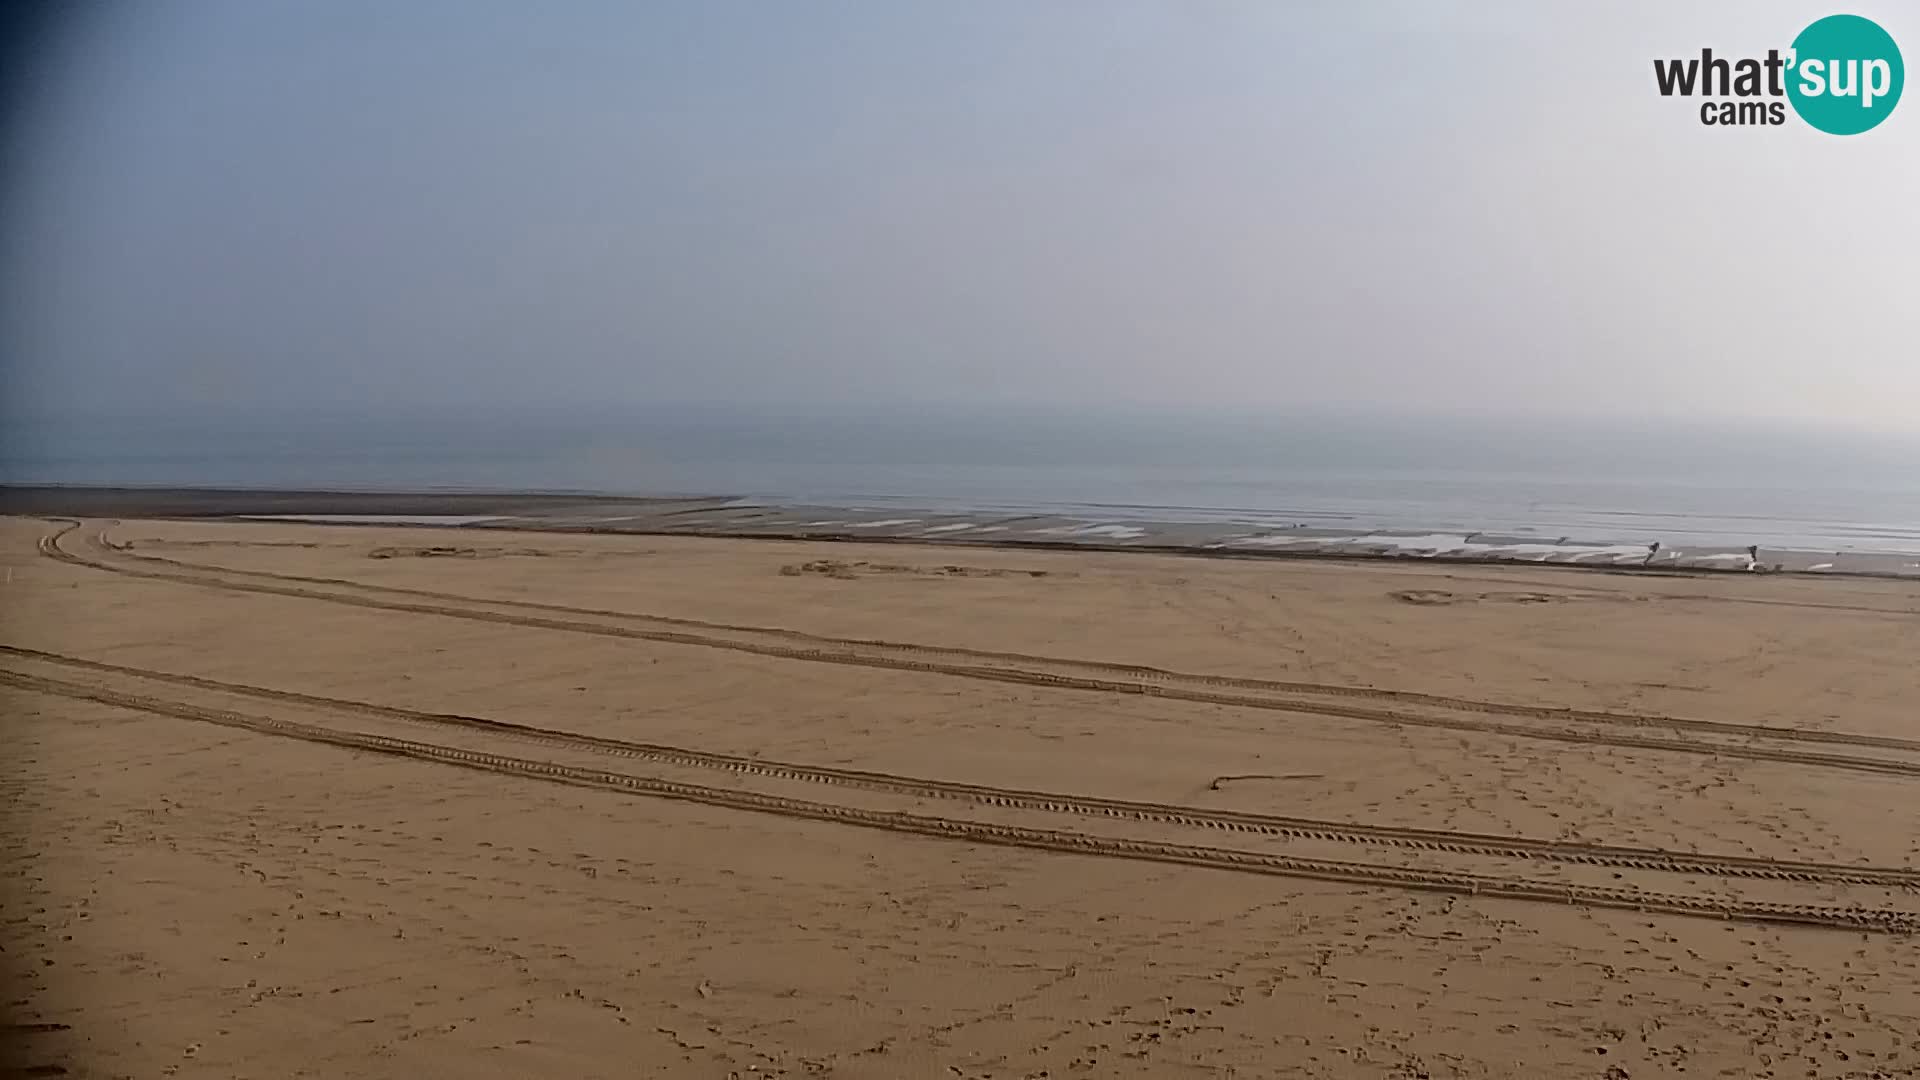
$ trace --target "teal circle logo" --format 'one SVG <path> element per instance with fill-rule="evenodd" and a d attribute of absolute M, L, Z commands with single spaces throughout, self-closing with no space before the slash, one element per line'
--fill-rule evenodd
<path fill-rule="evenodd" d="M 1792 43 L 1793 57 L 1786 93 L 1795 111 L 1811 126 L 1829 134 L 1850 135 L 1868 131 L 1883 121 L 1898 103 L 1904 84 L 1904 67 L 1900 51 L 1890 35 L 1875 22 L 1857 15 L 1833 15 L 1816 21 L 1804 29 Z"/>

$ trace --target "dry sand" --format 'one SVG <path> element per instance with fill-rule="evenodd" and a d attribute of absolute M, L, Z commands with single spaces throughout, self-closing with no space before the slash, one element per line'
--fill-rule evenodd
<path fill-rule="evenodd" d="M 1920 1065 L 1920 949 L 1906 932 L 1920 923 L 1920 596 L 1909 582 L 1599 574 L 1524 568 L 1226 562 L 1166 556 L 424 529 L 147 521 L 55 526 L 15 517 L 0 522 L 8 782 L 6 943 L 17 1063 L 85 1076 L 554 1077 L 1862 1077 L 1915 1075 Z"/>

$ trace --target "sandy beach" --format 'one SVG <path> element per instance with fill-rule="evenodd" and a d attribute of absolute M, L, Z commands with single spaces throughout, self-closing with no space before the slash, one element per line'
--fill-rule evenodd
<path fill-rule="evenodd" d="M 1920 595 L 1911 581 L 1793 575 L 1585 573 L 1565 567 L 1191 558 L 1164 553 L 267 522 L 0 518 L 5 600 L 0 679 L 9 731 L 6 940 L 16 1065 L 81 1076 L 564 1077 L 1894 1077 L 1920 1069 L 1920 669 Z"/>

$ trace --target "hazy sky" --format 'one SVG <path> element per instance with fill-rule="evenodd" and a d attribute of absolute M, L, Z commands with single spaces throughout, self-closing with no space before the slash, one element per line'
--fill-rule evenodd
<path fill-rule="evenodd" d="M 1827 137 L 1791 118 L 1786 127 L 1703 128 L 1694 103 L 1656 95 L 1652 58 L 1781 49 L 1811 20 L 1843 9 L 1874 17 L 1920 62 L 1920 10 L 1905 4 L 1282 3 L 1278 0 L 860 0 L 523 3 L 480 0 L 152 0 L 103 6 L 72 27 L 14 136 L 0 218 L 0 358 L 11 412 L 486 408 L 695 401 L 777 405 L 1012 402 L 1295 409 L 1322 407 L 1781 417 L 1891 429 L 1920 427 L 1920 94 L 1865 136 Z"/>

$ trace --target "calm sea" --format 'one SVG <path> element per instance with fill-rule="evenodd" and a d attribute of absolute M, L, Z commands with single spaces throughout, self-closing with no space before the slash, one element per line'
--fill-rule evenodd
<path fill-rule="evenodd" d="M 593 415 L 468 418 L 203 419 L 9 424 L 0 451 L 0 478 L 15 483 L 395 490 L 539 490 L 643 495 L 700 494 L 815 505 L 1049 512 L 1093 517 L 1528 534 L 1598 541 L 1723 543 L 1821 551 L 1920 552 L 1920 438 L 1848 436 L 1802 430 L 1710 425 L 1399 418 L 1094 416 L 916 411 L 858 417 L 777 417 L 683 410 L 646 417 Z"/>

